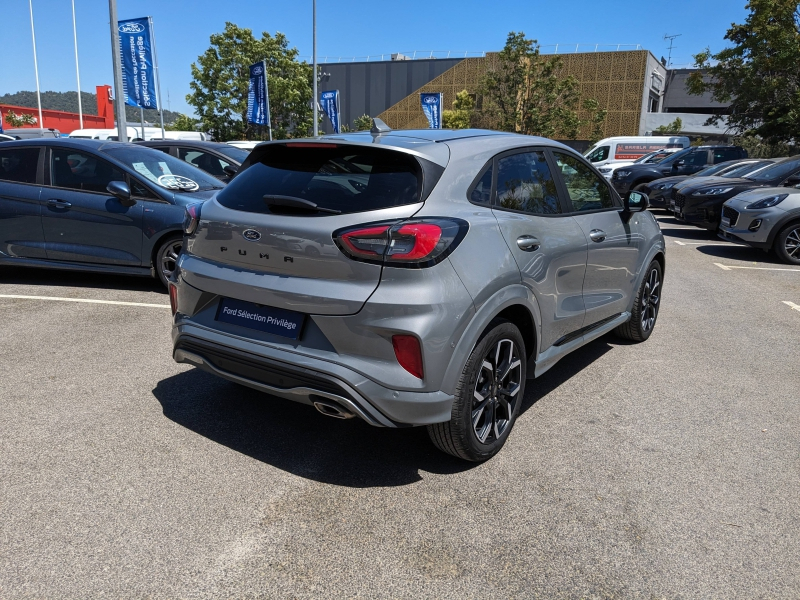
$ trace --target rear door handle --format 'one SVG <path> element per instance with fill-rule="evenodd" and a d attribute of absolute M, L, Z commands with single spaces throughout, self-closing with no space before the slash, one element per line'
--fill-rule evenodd
<path fill-rule="evenodd" d="M 68 208 L 72 206 L 70 202 L 60 199 L 48 199 L 47 204 L 51 206 L 59 208 Z"/>
<path fill-rule="evenodd" d="M 539 248 L 540 244 L 539 240 L 535 237 L 530 235 L 524 235 L 517 238 L 517 244 L 520 249 L 524 251 L 533 251 Z"/>
<path fill-rule="evenodd" d="M 601 242 L 605 240 L 606 236 L 605 232 L 599 229 L 594 229 L 590 231 L 589 237 L 592 241 L 597 242 Z"/>

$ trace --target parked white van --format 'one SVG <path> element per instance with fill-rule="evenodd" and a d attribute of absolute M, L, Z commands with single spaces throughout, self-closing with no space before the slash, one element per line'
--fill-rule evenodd
<path fill-rule="evenodd" d="M 597 168 L 612 163 L 624 161 L 632 162 L 651 152 L 667 148 L 675 148 L 682 149 L 690 146 L 690 139 L 685 136 L 617 136 L 603 139 L 592 146 L 583 155 Z"/>

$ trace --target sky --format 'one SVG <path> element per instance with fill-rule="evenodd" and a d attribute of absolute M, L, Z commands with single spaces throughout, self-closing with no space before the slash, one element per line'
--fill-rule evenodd
<path fill-rule="evenodd" d="M 364 60 L 369 56 L 399 52 L 428 56 L 432 50 L 440 57 L 501 50 L 509 31 L 521 31 L 541 44 L 544 52 L 578 48 L 582 51 L 616 48 L 617 43 L 634 50 L 636 43 L 659 58 L 668 54 L 664 34 L 675 35 L 672 66 L 690 66 L 694 54 L 707 47 L 716 52 L 726 46 L 724 36 L 731 23 L 744 22 L 746 0 L 669 0 L 665 2 L 606 0 L 437 0 L 433 2 L 385 0 L 317 0 L 317 60 Z M 222 31 L 226 20 L 252 29 L 259 38 L 262 31 L 283 33 L 310 63 L 312 51 L 312 0 L 158 0 L 117 0 L 119 19 L 153 16 L 156 36 L 164 106 L 170 110 L 194 114 L 184 97 L 190 92 L 191 65 L 209 46 L 209 35 Z M 41 91 L 75 91 L 76 86 L 71 0 L 32 0 Z M 0 64 L 0 94 L 36 89 L 28 0 L 0 0 L 3 48 Z M 94 92 L 96 85 L 113 83 L 108 0 L 75 0 L 82 91 Z"/>

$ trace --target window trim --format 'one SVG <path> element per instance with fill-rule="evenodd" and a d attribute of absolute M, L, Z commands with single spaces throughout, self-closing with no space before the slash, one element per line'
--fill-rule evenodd
<path fill-rule="evenodd" d="M 39 150 L 39 155 L 37 159 L 37 165 L 36 169 L 35 180 L 33 183 L 8 180 L 0 178 L 0 183 L 18 185 L 35 186 L 42 187 L 43 176 L 42 172 L 43 168 L 43 151 L 47 146 L 36 146 L 32 148 Z M 2 149 L 8 150 L 19 149 L 24 150 L 30 147 L 26 145 L 24 146 L 3 146 Z"/>
<path fill-rule="evenodd" d="M 619 212 L 624 210 L 624 202 L 616 191 L 606 178 L 602 176 L 593 165 L 575 152 L 567 152 L 561 148 L 548 148 L 548 153 L 557 173 L 556 180 L 561 192 L 564 196 L 569 210 L 563 213 L 565 215 L 573 216 L 615 211 Z M 558 169 L 557 160 L 555 156 L 556 151 L 567 154 L 576 158 L 593 172 L 606 187 L 609 191 L 613 206 L 608 208 L 603 208 L 583 211 L 577 210 L 574 207 L 561 171 Z"/>
<path fill-rule="evenodd" d="M 494 156 L 492 160 L 493 164 L 493 182 L 491 200 L 491 209 L 498 210 L 535 217 L 552 218 L 559 218 L 568 215 L 567 209 L 568 207 L 563 193 L 563 189 L 559 186 L 559 179 L 554 172 L 554 163 L 548 153 L 549 148 L 545 146 L 528 146 L 526 147 L 516 148 L 504 151 Z M 538 151 L 544 153 L 547 164 L 556 187 L 556 191 L 561 209 L 561 213 L 553 214 L 535 213 L 522 210 L 512 209 L 500 206 L 497 201 L 497 182 L 499 175 L 499 160 L 503 158 L 517 154 L 536 152 Z"/>
<path fill-rule="evenodd" d="M 494 200 L 494 196 L 496 188 L 496 171 L 494 168 L 494 157 L 491 157 L 479 171 L 477 175 L 467 189 L 466 196 L 467 199 L 470 204 L 490 209 L 493 208 Z M 472 194 L 479 183 L 488 169 L 492 171 L 492 180 L 490 188 L 488 204 L 476 202 L 471 199 Z"/>

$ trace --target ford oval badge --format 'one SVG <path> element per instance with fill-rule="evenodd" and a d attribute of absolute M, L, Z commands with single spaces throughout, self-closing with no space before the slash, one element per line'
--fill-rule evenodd
<path fill-rule="evenodd" d="M 249 241 L 257 241 L 261 239 L 261 234 L 257 231 L 253 229 L 246 229 L 242 234 L 245 239 Z"/>

